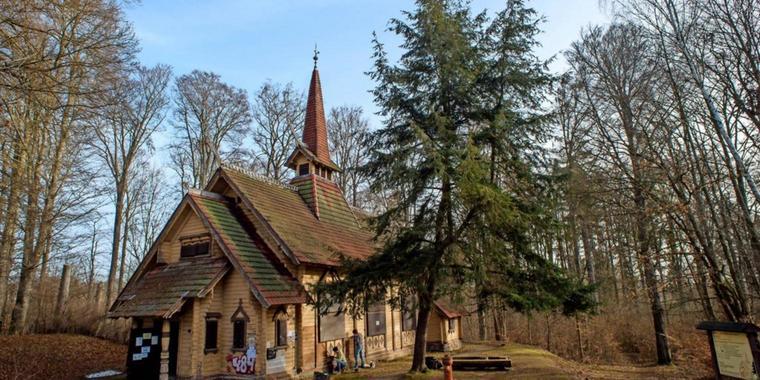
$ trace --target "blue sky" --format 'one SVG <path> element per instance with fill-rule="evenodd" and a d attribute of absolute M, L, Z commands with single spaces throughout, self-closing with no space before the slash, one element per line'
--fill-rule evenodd
<path fill-rule="evenodd" d="M 306 90 L 310 78 L 312 51 L 316 42 L 320 53 L 319 66 L 326 108 L 347 104 L 361 105 L 376 128 L 379 120 L 371 114 L 376 110 L 369 91 L 374 84 L 364 73 L 371 68 L 371 34 L 376 30 L 392 54 L 398 51 L 394 45 L 398 40 L 385 30 L 389 18 L 401 16 L 401 10 L 413 9 L 413 1 L 387 0 L 271 0 L 182 1 L 144 0 L 142 4 L 131 5 L 127 10 L 127 17 L 133 23 L 141 45 L 140 61 L 146 65 L 164 63 L 172 66 L 176 76 L 198 69 L 219 73 L 225 82 L 247 90 L 250 95 L 267 79 L 282 83 L 293 82 L 296 87 Z M 551 67 L 559 72 L 566 66 L 559 53 L 578 37 L 582 27 L 608 22 L 609 16 L 598 7 L 598 0 L 531 0 L 527 3 L 546 18 L 540 39 L 543 46 L 537 53 L 544 59 L 558 54 L 558 60 Z M 476 9 L 502 10 L 505 0 L 474 0 L 471 5 Z"/>

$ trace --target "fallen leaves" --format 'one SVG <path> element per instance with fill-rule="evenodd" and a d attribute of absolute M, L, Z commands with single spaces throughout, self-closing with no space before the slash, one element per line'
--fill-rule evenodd
<path fill-rule="evenodd" d="M 126 362 L 127 349 L 126 345 L 88 336 L 65 334 L 51 334 L 45 335 L 0 336 L 0 379 L 80 379 L 87 374 L 107 369 L 124 370 Z"/>

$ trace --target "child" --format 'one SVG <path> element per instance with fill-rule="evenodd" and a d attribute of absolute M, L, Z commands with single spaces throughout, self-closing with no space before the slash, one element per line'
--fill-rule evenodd
<path fill-rule="evenodd" d="M 345 356 L 343 352 L 338 346 L 334 346 L 333 349 L 333 354 L 335 363 L 334 368 L 334 370 L 338 373 L 340 373 L 346 368 L 347 364 Z"/>

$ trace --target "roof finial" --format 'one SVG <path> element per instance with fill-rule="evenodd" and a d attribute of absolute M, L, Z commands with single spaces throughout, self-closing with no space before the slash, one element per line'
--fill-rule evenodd
<path fill-rule="evenodd" d="M 314 54 L 313 58 L 314 62 L 314 69 L 318 68 L 317 67 L 318 55 L 320 53 L 317 49 L 317 45 L 315 42 Z"/>

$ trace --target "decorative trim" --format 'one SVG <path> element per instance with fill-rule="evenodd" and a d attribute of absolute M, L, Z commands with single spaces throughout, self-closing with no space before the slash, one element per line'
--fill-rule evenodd
<path fill-rule="evenodd" d="M 242 304 L 242 298 L 239 298 L 239 303 L 238 307 L 235 312 L 234 312 L 230 318 L 230 321 L 233 322 L 237 320 L 243 320 L 247 323 L 251 321 L 249 317 L 245 311 Z M 238 314 L 242 314 L 242 318 L 238 316 Z"/>
<path fill-rule="evenodd" d="M 291 318 L 289 314 L 287 312 L 287 308 L 283 305 L 277 308 L 273 314 L 273 315 L 272 321 L 283 320 L 281 319 L 287 320 Z"/>
<path fill-rule="evenodd" d="M 258 180 L 287 189 L 294 191 L 298 189 L 294 186 L 280 182 L 272 178 L 258 174 L 252 171 L 230 163 L 222 162 L 221 166 L 223 168 L 237 171 L 251 178 Z"/>

